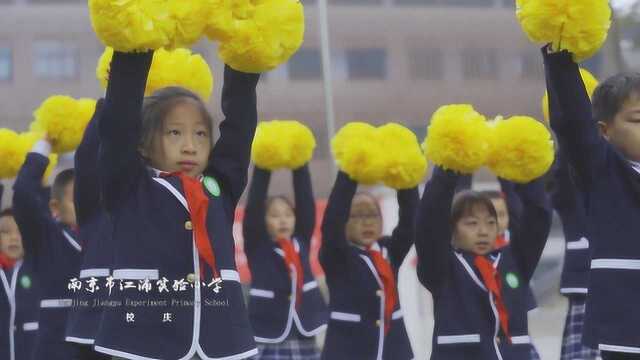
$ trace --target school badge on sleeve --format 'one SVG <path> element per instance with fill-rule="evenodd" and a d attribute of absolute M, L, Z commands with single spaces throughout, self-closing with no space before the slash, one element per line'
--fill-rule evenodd
<path fill-rule="evenodd" d="M 218 183 L 214 178 L 209 176 L 205 176 L 203 179 L 203 185 L 212 196 L 216 197 L 220 196 L 221 189 Z"/>
<path fill-rule="evenodd" d="M 514 289 L 518 288 L 520 284 L 519 281 L 518 276 L 515 274 L 511 272 L 509 272 L 506 276 L 506 281 L 509 286 Z"/>
<path fill-rule="evenodd" d="M 27 289 L 31 288 L 32 284 L 32 281 L 30 277 L 26 275 L 24 275 L 20 278 L 20 282 L 21 286 L 25 289 Z"/>

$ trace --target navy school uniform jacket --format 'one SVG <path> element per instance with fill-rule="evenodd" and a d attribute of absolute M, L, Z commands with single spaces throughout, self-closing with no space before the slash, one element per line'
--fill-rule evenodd
<path fill-rule="evenodd" d="M 67 359 L 73 357 L 74 348 L 63 339 L 69 310 L 73 304 L 71 292 L 68 287 L 70 280 L 77 275 L 81 259 L 81 245 L 74 230 L 58 222 L 53 218 L 43 195 L 42 184 L 43 175 L 49 163 L 48 157 L 34 152 L 28 154 L 26 160 L 17 177 L 14 186 L 14 198 L 13 202 L 15 218 L 21 232 L 27 261 L 32 262 L 41 292 L 39 330 L 34 359 Z"/>
<path fill-rule="evenodd" d="M 160 178 L 152 177 L 138 151 L 141 109 L 147 76 L 153 53 L 127 54 L 116 52 L 112 60 L 110 78 L 99 124 L 100 145 L 99 162 L 103 200 L 112 222 L 112 243 L 114 254 L 113 277 L 124 284 L 125 289 L 114 288 L 108 299 L 116 306 L 105 306 L 94 346 L 96 351 L 129 359 L 189 359 L 196 354 L 203 359 L 243 359 L 258 354 L 244 302 L 234 256 L 233 222 L 236 205 L 246 185 L 251 144 L 257 121 L 256 90 L 259 75 L 241 73 L 225 67 L 222 108 L 226 118 L 220 125 L 220 137 L 212 150 L 209 164 L 205 172 L 210 185 L 217 183 L 220 187 L 209 186 L 205 192 L 210 198 L 206 221 L 218 271 L 222 279 L 221 287 L 215 292 L 211 282 L 213 275 L 210 269 L 203 269 L 204 279 L 200 275 L 200 262 L 192 231 L 192 225 L 180 179 L 175 176 Z M 147 280 L 154 285 L 150 292 L 126 288 L 127 284 L 144 284 Z M 162 292 L 164 280 L 170 290 Z"/>
<path fill-rule="evenodd" d="M 296 223 L 292 240 L 294 247 L 300 258 L 304 273 L 294 275 L 303 277 L 303 293 L 299 309 L 295 308 L 296 290 L 296 279 L 290 275 L 284 260 L 284 253 L 268 233 L 265 221 L 267 194 L 271 175 L 270 171 L 257 168 L 254 169 L 243 225 L 245 250 L 252 276 L 252 281 L 248 306 L 250 319 L 254 330 L 256 342 L 265 343 L 281 343 L 292 333 L 308 337 L 315 336 L 326 328 L 328 312 L 317 282 L 312 273 L 309 259 L 310 243 L 315 227 L 315 203 L 312 191 L 311 177 L 307 165 L 293 171 Z"/>
<path fill-rule="evenodd" d="M 517 192 L 516 192 L 514 183 L 504 179 L 498 178 L 500 184 L 501 190 L 505 197 L 509 219 L 508 239 L 510 239 L 511 234 L 517 233 L 517 229 L 522 223 L 523 204 Z M 464 176 L 460 176 L 456 189 L 456 193 L 463 190 L 471 190 L 472 186 L 472 175 L 466 175 Z M 527 291 L 528 303 L 527 308 L 529 311 L 536 310 L 538 307 L 537 301 L 530 285 Z"/>
<path fill-rule="evenodd" d="M 551 219 L 550 207 L 542 185 L 539 180 L 526 186 L 515 186 L 523 202 L 523 219 L 527 219 L 512 236 L 510 245 L 493 253 L 494 265 L 502 276 L 502 293 L 509 315 L 509 326 L 512 343 L 508 343 L 502 336 L 493 295 L 488 292 L 474 263 L 475 255 L 454 249 L 451 244 L 452 230 L 450 225 L 451 205 L 459 175 L 436 167 L 425 189 L 418 212 L 416 231 L 416 246 L 418 257 L 418 277 L 422 284 L 431 291 L 434 301 L 434 312 L 435 322 L 431 360 L 521 360 L 530 358 L 531 340 L 528 334 L 527 314 L 528 308 L 528 285 L 542 253 L 550 229 Z"/>
<path fill-rule="evenodd" d="M 625 157 L 600 135 L 593 117 L 589 97 L 579 74 L 579 68 L 568 52 L 548 54 L 545 47 L 543 51 L 549 96 L 559 104 L 561 115 L 551 124 L 576 176 L 576 181 L 582 190 L 591 256 L 590 273 L 584 336 L 586 344 L 604 351 L 640 353 L 640 312 L 638 306 L 640 298 L 640 174 L 634 171 Z"/>
<path fill-rule="evenodd" d="M 39 325 L 38 321 L 40 296 L 37 281 L 33 273 L 32 265 L 27 261 L 18 261 L 12 270 L 7 271 L 0 269 L 0 360 L 31 360 L 33 356 Z"/>
<path fill-rule="evenodd" d="M 71 309 L 68 319 L 66 331 L 66 341 L 81 344 L 89 345 L 93 344 L 101 317 L 102 311 L 101 301 L 106 299 L 107 290 L 105 286 L 112 262 L 112 249 L 109 239 L 111 232 L 110 222 L 100 202 L 99 174 L 97 165 L 99 144 L 98 131 L 98 121 L 103 103 L 103 99 L 99 99 L 97 103 L 95 112 L 85 131 L 83 138 L 75 153 L 75 179 L 74 196 L 77 220 L 79 228 L 79 237 L 83 245 L 83 257 L 79 272 L 73 277 L 82 283 L 82 288 L 74 293 L 75 306 Z"/>
<path fill-rule="evenodd" d="M 330 318 L 322 358 L 328 360 L 356 359 L 361 360 L 404 360 L 414 358 L 404 323 L 400 303 L 396 304 L 389 332 L 385 336 L 384 311 L 384 293 L 382 284 L 374 264 L 367 251 L 350 244 L 346 238 L 346 227 L 349 217 L 352 200 L 356 192 L 357 184 L 344 173 L 340 172 L 333 187 L 324 216 L 322 228 L 323 234 L 323 242 L 320 252 L 320 261 L 325 273 L 330 295 Z M 381 251 L 390 262 L 397 280 L 398 270 L 413 243 L 413 230 L 418 199 L 418 188 L 398 191 L 398 197 L 400 220 L 391 237 L 382 238 L 374 249 Z"/>

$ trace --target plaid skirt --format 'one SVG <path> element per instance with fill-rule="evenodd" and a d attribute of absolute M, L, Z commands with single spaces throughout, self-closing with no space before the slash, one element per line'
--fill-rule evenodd
<path fill-rule="evenodd" d="M 561 356 L 561 360 L 595 360 L 600 359 L 600 355 L 599 351 L 587 347 L 582 344 L 582 334 L 584 325 L 586 301 L 585 296 L 569 296 L 569 310 L 566 318 L 563 339 L 562 351 Z"/>
<path fill-rule="evenodd" d="M 259 354 L 253 359 L 258 360 L 320 360 L 320 353 L 316 345 L 315 338 L 301 339 L 292 338 L 277 344 L 258 344 Z"/>

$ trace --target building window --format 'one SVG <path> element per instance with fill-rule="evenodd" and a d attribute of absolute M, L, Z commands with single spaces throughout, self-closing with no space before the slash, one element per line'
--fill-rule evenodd
<path fill-rule="evenodd" d="M 0 82 L 6 81 L 10 81 L 12 79 L 13 69 L 13 61 L 11 48 L 5 47 L 0 47 Z"/>
<path fill-rule="evenodd" d="M 495 49 L 467 49 L 462 52 L 463 75 L 465 79 L 496 79 L 498 76 L 498 61 Z"/>
<path fill-rule="evenodd" d="M 544 70 L 543 65 L 541 59 L 537 54 L 528 52 L 520 55 L 520 77 L 526 79 L 542 79 L 544 76 Z"/>
<path fill-rule="evenodd" d="M 346 52 L 348 78 L 352 80 L 379 79 L 385 79 L 387 74 L 387 56 L 386 49 L 376 48 L 369 48 L 367 49 L 348 49 Z"/>
<path fill-rule="evenodd" d="M 444 77 L 444 63 L 443 54 L 440 49 L 414 49 L 409 51 L 409 57 L 410 75 L 412 79 L 429 80 L 442 80 Z"/>
<path fill-rule="evenodd" d="M 75 78 L 78 72 L 78 54 L 75 46 L 58 41 L 38 41 L 34 43 L 34 58 L 33 69 L 37 78 L 58 80 L 61 79 L 70 79 Z"/>
<path fill-rule="evenodd" d="M 322 79 L 322 66 L 320 50 L 315 48 L 302 48 L 288 61 L 288 68 L 289 78 L 293 80 L 317 80 Z"/>

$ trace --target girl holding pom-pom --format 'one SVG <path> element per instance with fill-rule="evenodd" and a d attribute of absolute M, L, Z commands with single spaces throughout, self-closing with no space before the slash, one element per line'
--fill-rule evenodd
<path fill-rule="evenodd" d="M 418 257 L 418 276 L 423 285 L 430 290 L 434 298 L 435 329 L 432 359 L 456 360 L 461 359 L 492 359 L 519 360 L 531 358 L 531 340 L 528 334 L 527 320 L 528 304 L 528 285 L 544 247 L 551 226 L 551 215 L 547 198 L 541 179 L 525 186 L 516 185 L 516 190 L 523 203 L 522 217 L 528 221 L 513 229 L 510 246 L 496 250 L 495 245 L 499 229 L 497 213 L 490 199 L 481 193 L 467 191 L 454 196 L 459 177 L 456 173 L 437 167 L 425 189 L 417 215 L 416 246 Z"/>
<path fill-rule="evenodd" d="M 382 237 L 382 212 L 376 199 L 368 193 L 356 193 L 358 184 L 342 171 L 338 175 L 329 199 L 322 226 L 323 242 L 320 252 L 320 261 L 325 272 L 330 294 L 330 318 L 322 358 L 328 360 L 357 359 L 368 360 L 381 359 L 394 360 L 413 359 L 413 354 L 402 317 L 396 286 L 398 270 L 413 242 L 413 229 L 418 196 L 417 187 L 397 191 L 400 221 L 390 237 Z"/>
<path fill-rule="evenodd" d="M 327 308 L 311 270 L 309 255 L 311 239 L 315 228 L 315 204 L 308 164 L 293 170 L 293 185 L 295 196 L 295 205 L 287 198 L 283 196 L 266 197 L 272 172 L 256 166 L 250 188 L 243 225 L 245 250 L 252 275 L 252 281 L 249 300 L 249 310 L 250 318 L 260 350 L 258 359 L 309 360 L 319 359 L 319 352 L 316 346 L 315 336 L 326 329 L 327 315 Z"/>
<path fill-rule="evenodd" d="M 258 76 L 225 68 L 222 107 L 226 118 L 220 125 L 220 137 L 214 146 L 212 120 L 201 99 L 189 90 L 173 87 L 162 89 L 144 100 L 145 86 L 153 52 L 128 53 L 114 52 L 110 76 L 99 126 L 100 148 L 98 164 L 101 169 L 102 199 L 113 224 L 112 243 L 114 250 L 113 278 L 122 288 L 114 288 L 109 299 L 122 305 L 105 307 L 95 344 L 97 351 L 117 357 L 129 359 L 211 359 L 222 358 L 245 359 L 257 354 L 236 268 L 232 230 L 235 208 L 246 185 L 251 143 L 257 122 L 256 91 Z M 126 284 L 135 284 L 136 289 L 127 289 Z"/>

